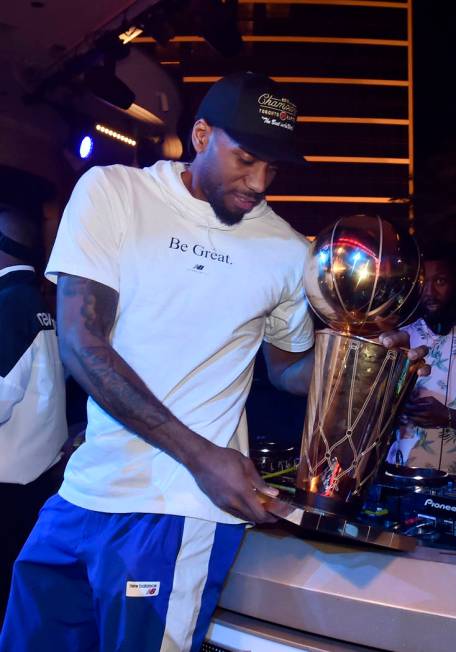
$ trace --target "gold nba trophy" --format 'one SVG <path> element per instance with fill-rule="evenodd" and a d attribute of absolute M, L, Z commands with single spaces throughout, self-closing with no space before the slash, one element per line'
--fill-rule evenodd
<path fill-rule="evenodd" d="M 401 550 L 409 550 L 415 547 L 415 539 L 364 523 L 357 517 L 363 504 L 363 496 L 384 460 L 398 410 L 415 382 L 417 366 L 409 361 L 405 349 L 387 349 L 374 339 L 380 333 L 397 328 L 409 318 L 418 303 L 422 285 L 420 255 L 414 239 L 406 234 L 402 235 L 389 223 L 377 217 L 357 215 L 340 219 L 316 238 L 311 248 L 304 280 L 304 285 L 309 302 L 316 314 L 331 328 L 316 332 L 314 371 L 309 392 L 295 490 L 292 498 L 281 493 L 278 498 L 267 501 L 266 506 L 269 511 L 301 527 Z"/>

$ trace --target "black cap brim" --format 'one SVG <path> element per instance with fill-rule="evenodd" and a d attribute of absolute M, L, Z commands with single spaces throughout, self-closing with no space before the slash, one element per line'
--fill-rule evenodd
<path fill-rule="evenodd" d="M 274 139 L 269 139 L 251 134 L 240 133 L 235 130 L 225 128 L 224 131 L 244 149 L 258 158 L 268 161 L 285 162 L 301 165 L 308 165 L 309 163 L 302 154 L 292 147 L 285 147 L 281 142 L 280 144 Z"/>

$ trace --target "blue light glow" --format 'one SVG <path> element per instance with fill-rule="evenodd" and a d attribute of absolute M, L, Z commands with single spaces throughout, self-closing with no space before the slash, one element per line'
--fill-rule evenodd
<path fill-rule="evenodd" d="M 362 259 L 361 253 L 359 251 L 355 251 L 353 255 L 352 256 L 352 262 L 355 264 Z"/>
<path fill-rule="evenodd" d="M 90 157 L 93 151 L 94 144 L 93 140 L 90 136 L 86 136 L 81 139 L 79 150 L 79 155 L 82 159 L 86 159 Z"/>
<path fill-rule="evenodd" d="M 320 263 L 323 265 L 327 265 L 325 264 L 328 263 L 329 259 L 329 250 L 327 249 L 321 249 L 318 254 Z"/>

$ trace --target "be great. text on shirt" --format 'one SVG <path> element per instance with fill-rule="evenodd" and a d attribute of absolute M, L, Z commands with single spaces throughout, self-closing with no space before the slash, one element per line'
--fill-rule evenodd
<path fill-rule="evenodd" d="M 188 252 L 192 253 L 196 256 L 228 264 L 232 264 L 229 254 L 224 254 L 212 249 L 207 249 L 202 245 L 197 243 L 193 244 L 182 242 L 179 238 L 172 236 L 170 241 L 169 248 L 183 252 Z"/>

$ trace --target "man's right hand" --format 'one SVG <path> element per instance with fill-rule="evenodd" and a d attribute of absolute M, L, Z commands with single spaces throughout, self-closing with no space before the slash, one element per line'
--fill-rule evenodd
<path fill-rule="evenodd" d="M 200 459 L 193 460 L 189 468 L 201 490 L 208 495 L 217 506 L 237 517 L 247 521 L 258 523 L 273 523 L 278 520 L 263 507 L 261 495 L 271 498 L 277 496 L 278 491 L 265 483 L 260 476 L 251 460 L 236 450 L 217 446 L 208 442 L 207 447 Z"/>

